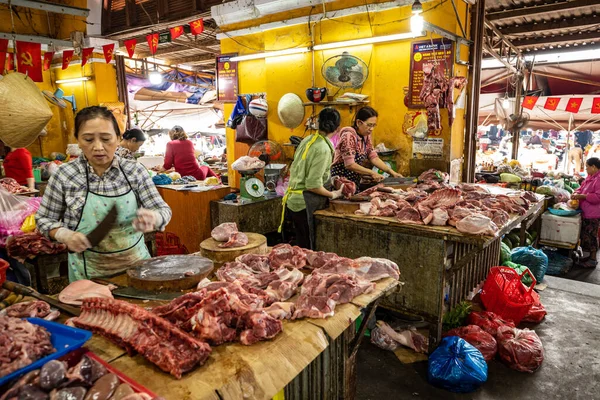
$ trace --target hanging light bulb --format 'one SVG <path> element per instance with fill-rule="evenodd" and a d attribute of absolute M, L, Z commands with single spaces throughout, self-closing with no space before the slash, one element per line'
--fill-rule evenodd
<path fill-rule="evenodd" d="M 423 12 L 423 8 L 419 0 L 415 0 L 412 6 L 412 12 L 413 14 L 410 20 L 411 28 L 411 32 L 416 35 L 422 33 L 424 25 L 424 20 L 421 14 Z"/>
<path fill-rule="evenodd" d="M 502 103 L 502 107 L 505 109 L 509 109 L 510 107 L 510 103 L 507 92 L 506 94 L 505 92 L 505 97 L 503 99 Z"/>
<path fill-rule="evenodd" d="M 157 71 L 154 71 L 149 74 L 149 79 L 151 84 L 154 85 L 158 85 L 162 83 L 163 82 L 163 78 L 161 74 Z"/>

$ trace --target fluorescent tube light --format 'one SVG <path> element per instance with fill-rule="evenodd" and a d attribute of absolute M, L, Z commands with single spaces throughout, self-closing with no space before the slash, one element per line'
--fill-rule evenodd
<path fill-rule="evenodd" d="M 230 60 L 233 61 L 242 61 L 273 57 L 277 56 L 290 55 L 302 53 L 310 51 L 308 47 L 299 47 L 297 48 L 287 49 L 285 50 L 273 51 L 244 55 L 232 57 Z"/>
<path fill-rule="evenodd" d="M 383 36 L 379 36 L 367 38 L 346 41 L 336 42 L 316 45 L 312 48 L 315 50 L 324 50 L 337 48 L 379 43 L 392 41 L 409 39 L 422 36 L 426 36 L 424 32 L 416 33 L 410 32 L 406 32 L 408 33 L 395 34 Z"/>
<path fill-rule="evenodd" d="M 78 82 L 87 81 L 91 79 L 90 77 L 78 77 L 80 78 L 75 78 L 56 80 L 55 83 L 57 84 L 74 83 Z"/>

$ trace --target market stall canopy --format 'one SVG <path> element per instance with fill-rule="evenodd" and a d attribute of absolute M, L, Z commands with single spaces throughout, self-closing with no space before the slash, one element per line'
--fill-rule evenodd
<path fill-rule="evenodd" d="M 571 130 L 596 130 L 600 129 L 600 114 L 591 112 L 594 98 L 600 97 L 599 95 L 565 95 L 561 96 L 543 96 L 538 98 L 536 104 L 532 110 L 524 109 L 523 111 L 529 115 L 529 123 L 523 128 L 540 129 L 548 129 L 569 130 L 569 120 L 572 115 L 573 121 L 571 125 Z M 481 94 L 480 99 L 479 120 L 479 124 L 495 124 L 500 123 L 501 116 L 498 117 L 495 105 L 496 101 L 502 102 L 502 98 L 497 94 Z M 578 113 L 573 113 L 565 111 L 568 101 L 574 97 L 583 99 L 581 106 Z M 560 98 L 557 108 L 553 111 L 544 108 L 546 102 L 549 97 L 555 97 Z M 509 110 L 514 110 L 514 99 L 509 99 L 510 105 Z"/>

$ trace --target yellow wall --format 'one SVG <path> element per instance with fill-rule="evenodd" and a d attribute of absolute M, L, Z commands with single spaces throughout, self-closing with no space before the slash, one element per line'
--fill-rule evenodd
<path fill-rule="evenodd" d="M 380 116 L 377 127 L 373 134 L 374 145 L 383 142 L 389 148 L 400 148 L 397 161 L 401 173 L 407 174 L 413 139 L 403 133 L 401 127 L 407 109 L 403 102 L 403 88 L 409 85 L 411 40 L 399 41 L 314 52 L 315 62 L 315 86 L 320 87 L 327 85 L 319 70 L 324 61 L 345 51 L 360 58 L 369 65 L 369 76 L 360 92 L 369 95 L 370 105 L 378 111 Z M 291 130 L 282 125 L 276 112 L 279 99 L 286 93 L 294 92 L 307 102 L 304 91 L 312 85 L 312 52 L 300 54 L 239 62 L 239 93 L 266 92 L 269 107 L 268 120 L 269 138 L 281 143 L 288 143 L 290 135 L 303 136 L 304 126 Z M 405 6 L 379 12 L 370 12 L 371 24 L 366 13 L 317 22 L 315 29 L 315 44 L 348 40 L 406 32 L 410 30 L 411 6 Z M 221 41 L 222 53 L 252 54 L 262 50 L 276 50 L 310 45 L 310 31 L 305 23 Z M 446 161 L 461 157 L 464 137 L 464 111 L 458 109 L 452 131 L 448 126 L 446 110 L 442 110 L 442 137 L 445 141 Z M 426 21 L 459 35 L 460 30 L 451 4 L 448 0 L 439 7 L 439 2 L 424 3 L 424 15 Z M 235 144 L 234 131 L 227 129 L 227 139 L 229 164 L 242 155 L 245 148 Z M 337 106 L 343 118 L 342 125 L 349 125 L 355 110 L 350 111 L 347 106 Z M 328 10 L 353 5 L 351 1 L 339 1 L 327 4 Z M 457 1 L 459 12 L 465 27 L 466 4 Z M 464 76 L 468 71 L 465 66 L 455 65 L 455 74 Z M 225 104 L 226 119 L 233 109 L 233 104 Z M 463 60 L 468 59 L 468 49 L 463 47 L 461 51 Z M 248 22 L 243 26 L 222 27 L 223 30 L 249 27 Z M 306 107 L 305 118 L 311 115 L 313 107 Z M 266 20 L 253 21 L 253 25 L 263 24 Z M 296 10 L 292 16 L 290 12 L 286 19 L 299 14 Z M 322 107 L 315 107 L 315 113 L 319 112 Z M 312 13 L 322 11 L 320 7 Z M 304 16 L 311 10 L 306 9 Z M 268 17 L 270 23 L 274 17 Z"/>
<path fill-rule="evenodd" d="M 91 63 L 82 68 L 80 64 L 72 65 L 64 71 L 59 67 L 54 67 L 44 73 L 44 82 L 37 84 L 40 89 L 53 91 L 59 86 L 68 95 L 75 94 L 78 110 L 88 106 L 106 102 L 114 102 L 118 100 L 115 65 L 101 63 Z M 71 31 L 79 31 L 86 32 L 85 18 L 66 15 L 50 14 L 49 20 L 45 12 L 19 7 L 15 7 L 20 17 L 14 12 L 14 30 L 17 34 L 47 36 L 55 37 L 61 40 L 69 40 Z M 48 156 L 53 152 L 65 153 L 67 143 L 74 143 L 75 139 L 73 135 L 74 115 L 70 107 L 63 109 L 50 105 L 54 115 L 47 127 L 48 135 L 37 140 L 28 148 L 33 156 Z M 12 32 L 11 16 L 6 5 L 0 5 L 0 32 Z M 91 81 L 56 85 L 55 80 L 73 77 L 90 76 Z M 87 0 L 69 0 L 61 3 L 68 5 L 87 8 Z M 94 54 L 94 58 L 103 59 L 103 54 Z"/>

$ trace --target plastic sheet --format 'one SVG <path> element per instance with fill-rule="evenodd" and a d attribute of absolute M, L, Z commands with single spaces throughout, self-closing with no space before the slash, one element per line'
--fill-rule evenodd
<path fill-rule="evenodd" d="M 487 381 L 487 375 L 488 369 L 487 364 L 483 356 L 479 350 L 460 337 L 454 336 L 444 338 L 441 342 L 440 346 L 429 356 L 428 377 L 429 382 L 434 385 L 453 392 L 466 393 L 474 391 L 482 384 Z"/>
<path fill-rule="evenodd" d="M 36 212 L 41 202 L 41 197 L 32 198 L 14 195 L 5 190 L 0 187 L 0 246 L 4 246 L 8 237 L 24 234 L 21 228 L 26 218 Z"/>

